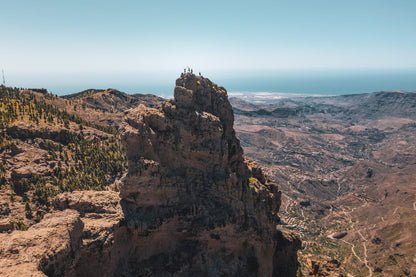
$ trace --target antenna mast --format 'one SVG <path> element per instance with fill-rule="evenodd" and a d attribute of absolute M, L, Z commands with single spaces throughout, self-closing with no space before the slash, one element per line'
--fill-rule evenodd
<path fill-rule="evenodd" d="M 5 80 L 4 71 L 2 68 L 2 75 L 3 83 L 2 83 L 4 87 L 5 85 Z"/>

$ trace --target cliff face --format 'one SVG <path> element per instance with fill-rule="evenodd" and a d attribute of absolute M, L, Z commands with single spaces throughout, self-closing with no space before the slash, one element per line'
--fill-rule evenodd
<path fill-rule="evenodd" d="M 296 248 L 301 245 L 297 238 L 284 235 L 275 229 L 279 219 L 277 215 L 280 204 L 280 194 L 276 184 L 267 179 L 256 164 L 244 159 L 242 149 L 233 129 L 234 116 L 225 89 L 200 76 L 186 74 L 176 80 L 175 98 L 156 109 L 146 107 L 142 105 L 128 113 L 122 129 L 122 137 L 127 154 L 129 171 L 120 192 L 127 221 L 132 229 L 140 230 L 139 235 L 146 236 L 147 240 L 158 242 L 159 247 L 149 247 L 146 254 L 140 251 L 132 255 L 135 260 L 154 274 L 168 272 L 176 274 L 241 275 L 253 275 L 267 276 L 283 274 L 291 275 L 297 271 Z M 285 266 L 281 266 L 284 257 Z"/>
<path fill-rule="evenodd" d="M 82 234 L 83 224 L 79 217 L 79 213 L 73 210 L 68 210 L 46 215 L 42 222 L 34 225 L 27 231 L 15 231 L 10 234 L 4 233 L 0 233 L 0 276 L 45 276 L 44 273 L 49 274 L 56 276 L 63 276 L 64 272 L 68 274 L 72 273 L 69 267 L 64 261 L 70 260 L 71 254 L 79 250 L 79 244 Z M 41 267 L 45 273 L 39 271 Z"/>

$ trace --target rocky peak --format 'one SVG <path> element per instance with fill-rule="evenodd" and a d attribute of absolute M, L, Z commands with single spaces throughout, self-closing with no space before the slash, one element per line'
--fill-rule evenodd
<path fill-rule="evenodd" d="M 293 239 L 287 244 L 287 236 L 282 236 L 276 228 L 279 219 L 277 215 L 280 205 L 280 194 L 276 184 L 269 180 L 255 163 L 246 161 L 243 156 L 243 151 L 233 129 L 234 118 L 232 108 L 225 89 L 205 78 L 187 73 L 176 80 L 174 99 L 156 108 L 150 108 L 142 105 L 127 112 L 121 130 L 122 138 L 127 154 L 129 171 L 120 190 L 122 200 L 126 217 L 132 228 L 144 230 L 146 236 L 154 236 L 162 230 L 165 236 L 169 237 L 171 249 L 180 249 L 185 241 L 192 245 L 193 255 L 177 262 L 183 266 L 188 266 L 191 258 L 193 266 L 202 272 L 214 272 L 214 275 L 233 275 L 239 273 L 246 276 L 255 275 L 264 276 L 281 273 L 283 268 L 290 272 L 296 269 L 296 249 L 299 245 L 299 240 Z M 290 263 L 282 267 L 281 261 L 276 260 L 282 251 L 280 245 L 292 245 L 282 252 L 290 252 Z M 168 260 L 175 251 L 162 251 Z M 212 267 L 219 263 L 224 264 L 221 269 Z"/>
<path fill-rule="evenodd" d="M 234 120 L 231 103 L 228 100 L 227 92 L 224 88 L 219 86 L 208 79 L 201 76 L 196 76 L 190 73 L 186 73 L 176 80 L 176 86 L 174 92 L 174 102 L 177 106 L 210 113 L 220 118 L 223 123 L 232 129 L 232 127 Z"/>

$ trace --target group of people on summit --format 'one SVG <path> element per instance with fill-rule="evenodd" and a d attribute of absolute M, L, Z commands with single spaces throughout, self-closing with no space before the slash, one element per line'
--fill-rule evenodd
<path fill-rule="evenodd" d="M 183 74 L 184 74 L 188 73 L 193 74 L 193 69 L 188 66 L 189 67 L 184 68 L 184 70 Z M 201 72 L 199 72 L 199 76 L 202 76 Z"/>

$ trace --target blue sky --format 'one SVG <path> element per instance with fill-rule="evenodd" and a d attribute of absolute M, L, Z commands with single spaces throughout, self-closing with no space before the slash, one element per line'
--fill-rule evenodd
<path fill-rule="evenodd" d="M 209 75 L 224 75 L 243 72 L 310 70 L 399 69 L 416 68 L 416 0 L 361 0 L 339 1 L 335 0 L 261 1 L 49 1 L 14 1 L 1 1 L 2 21 L 0 51 L 0 67 L 6 69 L 6 75 L 11 83 L 21 81 L 24 85 L 48 76 L 50 82 L 69 84 L 73 79 L 86 86 L 89 81 L 97 83 L 114 78 L 118 84 L 133 79 L 149 84 L 178 75 L 184 66 L 189 65 Z"/>

